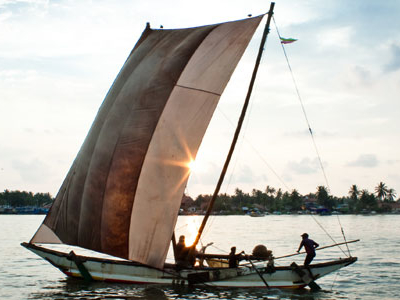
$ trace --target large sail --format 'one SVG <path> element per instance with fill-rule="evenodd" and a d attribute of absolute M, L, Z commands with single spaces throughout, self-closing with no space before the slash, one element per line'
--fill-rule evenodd
<path fill-rule="evenodd" d="M 66 243 L 136 261 L 159 268 L 163 267 L 176 221 L 182 197 L 189 173 L 188 164 L 195 156 L 219 99 L 237 64 L 261 20 L 262 16 L 238 21 L 194 28 L 170 30 L 153 30 L 147 27 L 126 61 L 102 104 L 89 132 L 57 195 L 51 210 L 31 241 L 41 243 Z"/>

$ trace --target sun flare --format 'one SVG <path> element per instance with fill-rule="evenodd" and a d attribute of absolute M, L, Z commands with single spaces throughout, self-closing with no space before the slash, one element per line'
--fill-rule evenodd
<path fill-rule="evenodd" d="M 191 172 L 195 171 L 198 167 L 196 162 L 195 160 L 191 160 L 188 164 L 188 166 L 190 170 L 190 172 Z"/>

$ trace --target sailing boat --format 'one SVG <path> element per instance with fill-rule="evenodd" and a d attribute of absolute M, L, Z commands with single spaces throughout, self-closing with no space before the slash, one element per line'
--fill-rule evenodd
<path fill-rule="evenodd" d="M 105 98 L 87 136 L 62 185 L 48 214 L 30 242 L 22 245 L 45 259 L 68 276 L 110 282 L 172 284 L 202 284 L 225 287 L 304 287 L 315 279 L 355 262 L 355 257 L 311 265 L 308 273 L 300 267 L 275 267 L 272 271 L 260 257 L 249 256 L 250 267 L 240 265 L 234 268 L 202 266 L 178 268 L 176 264 L 165 263 L 171 240 L 174 245 L 174 231 L 184 190 L 189 174 L 188 162 L 195 157 L 218 101 L 236 66 L 264 15 L 247 19 L 200 27 L 169 30 L 161 29 L 153 30 L 148 24 L 126 61 Z M 110 256 L 105 257 L 78 255 L 73 251 L 67 252 L 54 249 L 50 244 L 62 244 L 76 246 Z M 258 67 L 274 7 L 272 2 L 256 65 Z M 210 204 L 194 245 L 196 245 L 212 209 Z M 221 175 L 214 196 L 216 196 L 223 179 Z M 226 171 L 234 145 L 223 168 Z M 223 258 L 228 256 L 208 254 L 208 257 Z M 254 71 L 251 86 L 256 77 Z M 261 262 L 253 264 L 253 259 Z M 250 97 L 249 92 L 244 106 Z"/>

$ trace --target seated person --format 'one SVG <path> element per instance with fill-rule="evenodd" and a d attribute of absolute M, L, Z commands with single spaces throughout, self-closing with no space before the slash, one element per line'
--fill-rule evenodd
<path fill-rule="evenodd" d="M 229 268 L 236 268 L 238 265 L 238 261 L 242 259 L 242 254 L 244 253 L 243 251 L 238 254 L 236 254 L 236 247 L 232 247 L 229 256 Z"/>
<path fill-rule="evenodd" d="M 181 235 L 177 244 L 176 243 L 175 251 L 175 255 L 176 265 L 179 267 L 193 267 L 196 259 L 195 256 L 197 253 L 196 249 L 192 246 L 190 247 L 186 247 L 185 240 L 185 236 Z"/>

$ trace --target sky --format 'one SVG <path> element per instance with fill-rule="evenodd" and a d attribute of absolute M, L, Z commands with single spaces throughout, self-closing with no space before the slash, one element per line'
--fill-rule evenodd
<path fill-rule="evenodd" d="M 254 189 L 264 191 L 267 185 L 287 191 L 297 190 L 303 194 L 315 192 L 319 185 L 327 186 L 333 196 L 346 196 L 352 184 L 372 192 L 381 181 L 400 194 L 400 17 L 400 1 L 345 0 L 276 0 L 274 19 L 282 37 L 299 39 L 295 43 L 284 46 L 294 77 L 290 72 L 278 38 L 276 27 L 272 24 L 243 130 L 221 191 L 232 194 L 236 188 L 249 193 Z M 21 0 L 0 0 L 0 192 L 5 189 L 49 193 L 55 196 L 75 157 L 108 90 L 148 21 L 155 28 L 184 28 L 245 18 L 249 14 L 258 15 L 268 11 L 270 2 L 254 0 L 153 1 Z M 266 17 L 249 46 L 222 97 L 202 143 L 185 192 L 192 197 L 213 193 L 245 97 Z M 323 174 L 294 83 L 293 78 L 296 83 L 326 176 Z"/>

